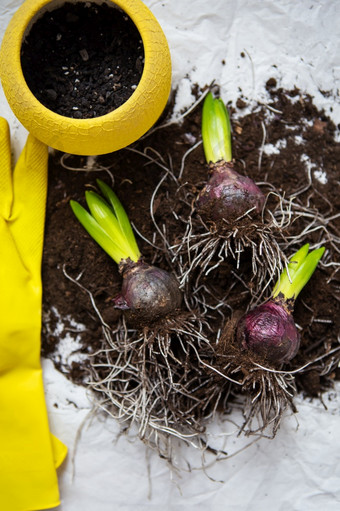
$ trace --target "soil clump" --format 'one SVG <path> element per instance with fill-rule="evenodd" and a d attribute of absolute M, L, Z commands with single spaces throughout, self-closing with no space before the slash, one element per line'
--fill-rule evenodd
<path fill-rule="evenodd" d="M 132 146 L 98 158 L 93 166 L 93 159 L 54 152 L 50 158 L 45 240 L 43 260 L 44 311 L 42 352 L 73 382 L 85 384 L 89 377 L 91 361 L 95 361 L 95 354 L 104 344 L 102 325 L 93 307 L 93 298 L 105 323 L 114 329 L 121 318 L 121 312 L 113 307 L 113 299 L 120 291 L 121 277 L 115 264 L 90 238 L 74 217 L 69 204 L 70 198 L 83 202 L 85 189 L 94 189 L 97 176 L 112 185 L 125 208 L 136 231 L 139 248 L 148 262 L 170 271 L 179 272 L 170 249 L 182 240 L 192 209 L 193 202 L 208 179 L 208 170 L 201 145 L 195 145 L 201 138 L 201 104 L 179 122 L 162 126 L 162 121 L 171 115 L 171 105 L 156 128 Z M 297 89 L 287 91 L 277 87 L 273 79 L 268 84 L 268 104 L 258 104 L 246 114 L 247 98 L 241 97 L 239 104 L 243 109 L 229 108 L 233 130 L 233 154 L 236 161 L 266 194 L 273 189 L 295 204 L 292 221 L 282 235 L 289 256 L 305 243 L 320 244 L 326 247 L 325 257 L 296 302 L 294 318 L 301 333 L 300 353 L 286 366 L 290 372 L 307 364 L 307 368 L 295 376 L 297 388 L 309 396 L 318 396 L 333 383 L 337 375 L 338 355 L 338 334 L 340 330 L 339 264 L 340 208 L 339 177 L 340 145 L 335 138 L 336 128 L 331 120 L 315 107 L 312 98 Z M 195 293 L 204 293 L 204 320 L 209 323 L 211 343 L 215 342 L 225 323 L 247 311 L 256 293 L 250 257 L 244 254 L 239 264 L 232 258 L 228 258 L 201 278 L 200 289 L 187 289 L 189 302 Z M 81 290 L 74 281 L 81 282 Z M 64 353 L 65 341 L 69 347 Z"/>

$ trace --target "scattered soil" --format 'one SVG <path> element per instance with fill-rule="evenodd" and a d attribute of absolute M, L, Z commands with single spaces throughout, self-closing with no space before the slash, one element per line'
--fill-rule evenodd
<path fill-rule="evenodd" d="M 99 5 L 95 4 L 77 2 L 68 3 L 50 12 L 45 12 L 33 25 L 23 44 L 21 54 L 22 69 L 29 88 L 39 101 L 50 110 L 67 117 L 78 118 L 91 118 L 103 115 L 115 109 L 127 101 L 139 83 L 143 69 L 144 50 L 140 35 L 132 20 L 122 11 L 115 7 L 111 7 L 104 3 Z"/>
<path fill-rule="evenodd" d="M 112 298 L 119 293 L 121 281 L 116 265 L 90 238 L 74 217 L 69 204 L 71 198 L 84 204 L 84 190 L 96 187 L 96 177 L 112 185 L 110 173 L 114 178 L 114 188 L 138 233 L 138 243 L 146 261 L 176 272 L 176 265 L 166 253 L 160 232 L 165 232 L 171 247 L 182 239 L 191 211 L 189 203 L 203 187 L 208 177 L 202 146 L 193 147 L 200 140 L 201 104 L 180 122 L 161 127 L 162 120 L 171 114 L 171 105 L 157 128 L 132 146 L 109 155 L 98 157 L 93 166 L 93 159 L 54 152 L 50 158 L 45 240 L 43 260 L 44 310 L 42 355 L 52 359 L 58 369 L 74 382 L 82 384 L 88 379 L 89 357 L 104 343 L 101 325 L 88 293 L 66 277 L 65 272 L 91 293 L 104 321 L 114 329 L 122 312 L 112 307 Z M 326 252 L 314 275 L 297 300 L 294 317 L 301 333 L 301 350 L 288 366 L 291 371 L 322 355 L 324 363 L 314 363 L 306 371 L 296 375 L 296 386 L 308 396 L 316 396 L 331 385 L 337 375 L 335 359 L 331 352 L 338 347 L 338 336 L 340 329 L 340 305 L 338 263 L 340 226 L 339 219 L 340 196 L 339 179 L 340 144 L 335 141 L 335 127 L 331 120 L 314 106 L 312 98 L 297 89 L 287 91 L 277 87 L 274 79 L 267 83 L 269 98 L 267 105 L 258 104 L 248 113 L 243 113 L 248 104 L 247 98 L 241 96 L 236 109 L 230 108 L 233 131 L 233 152 L 236 164 L 267 193 L 271 186 L 287 198 L 293 198 L 298 207 L 307 208 L 311 216 L 296 217 L 283 234 L 287 241 L 297 236 L 295 248 L 307 242 L 313 245 L 321 244 L 326 247 Z M 211 343 L 225 320 L 249 310 L 253 280 L 251 258 L 244 254 L 238 268 L 232 256 L 204 277 L 205 298 L 209 311 Z M 176 177 L 182 174 L 178 184 L 163 168 L 167 167 Z M 150 213 L 151 200 L 153 217 Z"/>

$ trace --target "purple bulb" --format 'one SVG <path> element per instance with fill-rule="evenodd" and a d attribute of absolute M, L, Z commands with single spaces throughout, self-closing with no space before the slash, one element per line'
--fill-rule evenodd
<path fill-rule="evenodd" d="M 280 365 L 289 361 L 295 356 L 299 348 L 300 342 L 300 337 L 295 324 L 293 317 L 286 304 L 273 299 L 255 308 L 241 318 L 238 324 L 236 333 L 237 339 L 243 349 L 248 349 L 261 356 L 264 360 L 276 365 Z"/>
<path fill-rule="evenodd" d="M 122 268 L 123 278 L 121 293 L 114 299 L 115 307 L 127 311 L 127 318 L 143 323 L 147 324 L 160 318 L 167 317 L 176 311 L 181 306 L 182 296 L 176 277 L 164 270 L 140 261 L 134 263 L 130 261 Z"/>
<path fill-rule="evenodd" d="M 200 193 L 197 200 L 198 211 L 212 221 L 217 221 L 224 220 L 231 221 L 243 215 L 249 210 L 253 208 L 252 214 L 256 213 L 260 214 L 263 208 L 265 200 L 265 196 L 253 180 L 237 173 L 234 169 L 232 164 L 222 161 L 212 165 L 212 173 L 210 178 L 206 185 Z"/>

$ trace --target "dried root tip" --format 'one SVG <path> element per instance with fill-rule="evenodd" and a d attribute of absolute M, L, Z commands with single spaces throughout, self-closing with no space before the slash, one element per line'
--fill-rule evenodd
<path fill-rule="evenodd" d="M 249 374 L 247 378 L 244 382 L 243 389 L 247 396 L 244 412 L 245 420 L 240 432 L 247 435 L 258 434 L 264 434 L 267 436 L 274 437 L 278 429 L 285 414 L 290 410 L 295 413 L 297 411 L 293 401 L 296 390 L 294 377 L 288 373 L 284 375 L 273 372 L 269 372 L 264 369 L 257 368 L 257 370 Z"/>
<path fill-rule="evenodd" d="M 244 215 L 248 212 L 254 214 L 260 214 L 264 206 L 265 201 L 265 197 L 253 180 L 236 172 L 232 162 L 228 162 L 222 161 L 210 165 L 211 176 L 208 182 L 199 195 L 197 201 L 197 207 L 200 214 L 208 221 L 218 222 L 223 221 L 230 222 Z"/>
<path fill-rule="evenodd" d="M 182 302 L 182 295 L 176 277 L 166 271 L 146 263 L 140 259 L 137 263 L 130 260 L 122 261 L 119 268 L 123 276 L 123 281 L 121 293 L 114 300 L 116 307 L 125 310 L 125 314 L 128 321 L 137 324 L 149 324 L 159 319 L 175 314 L 180 307 Z"/>

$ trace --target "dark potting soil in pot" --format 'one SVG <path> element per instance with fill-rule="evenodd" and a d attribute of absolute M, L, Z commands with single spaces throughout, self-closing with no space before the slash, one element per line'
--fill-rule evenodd
<path fill-rule="evenodd" d="M 88 235 L 74 217 L 69 204 L 70 198 L 84 203 L 84 190 L 95 187 L 97 177 L 111 184 L 108 172 L 97 168 L 107 168 L 114 177 L 114 188 L 138 233 L 138 244 L 147 261 L 171 270 L 171 260 L 153 246 L 162 246 L 162 240 L 150 215 L 150 202 L 155 221 L 162 231 L 165 225 L 170 246 L 181 240 L 188 221 L 190 209 L 182 197 L 186 186 L 194 197 L 209 177 L 202 147 L 196 144 L 201 138 L 201 104 L 180 122 L 152 132 L 129 148 L 98 158 L 93 171 L 85 169 L 89 161 L 86 157 L 68 156 L 55 152 L 50 158 L 45 240 L 43 260 L 44 309 L 43 332 L 43 355 L 52 359 L 58 369 L 74 382 L 83 383 L 88 377 L 90 358 L 103 344 L 103 332 L 89 295 L 66 277 L 64 270 L 91 292 L 105 322 L 115 329 L 121 312 L 113 307 L 112 298 L 120 292 L 121 279 L 116 265 Z M 277 88 L 274 80 L 267 83 L 268 103 L 255 105 L 247 114 L 242 113 L 248 104 L 247 98 L 240 97 L 237 110 L 230 109 L 233 132 L 233 150 L 235 160 L 243 165 L 244 173 L 259 183 L 271 183 L 279 193 L 295 199 L 299 207 L 308 209 L 310 216 L 297 216 L 284 233 L 284 237 L 298 236 L 308 228 L 308 240 L 302 238 L 301 243 L 321 244 L 326 247 L 324 263 L 319 265 L 312 278 L 297 300 L 294 317 L 301 332 L 301 351 L 288 367 L 294 369 L 328 353 L 325 364 L 314 364 L 296 376 L 297 388 L 314 397 L 331 385 L 337 375 L 331 353 L 338 348 L 340 317 L 339 275 L 336 266 L 339 262 L 338 246 L 340 233 L 339 212 L 340 208 L 339 177 L 340 145 L 335 139 L 336 128 L 324 112 L 317 109 L 309 96 L 296 89 L 288 91 Z M 227 317 L 249 307 L 252 272 L 251 258 L 244 255 L 238 268 L 231 256 L 203 279 L 209 311 L 212 343 L 220 320 L 219 310 Z M 164 167 L 170 168 L 175 176 L 182 175 L 177 184 L 165 171 Z M 315 220 L 319 214 L 325 220 L 322 225 Z M 72 352 L 70 336 L 75 339 Z M 65 341 L 68 348 L 64 354 Z"/>
<path fill-rule="evenodd" d="M 143 45 L 139 32 L 130 18 L 118 8 L 109 6 L 104 3 L 100 5 L 80 2 L 72 3 L 68 2 L 53 11 L 44 13 L 33 25 L 22 46 L 21 59 L 23 73 L 28 86 L 34 95 L 44 106 L 61 115 L 74 118 L 92 118 L 104 115 L 122 105 L 131 96 L 138 84 L 142 75 L 144 54 Z"/>

